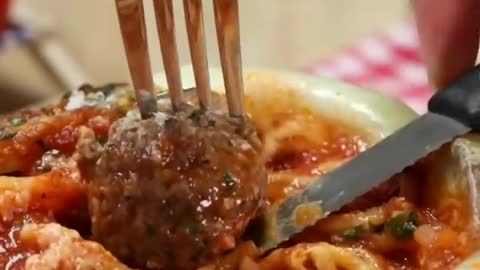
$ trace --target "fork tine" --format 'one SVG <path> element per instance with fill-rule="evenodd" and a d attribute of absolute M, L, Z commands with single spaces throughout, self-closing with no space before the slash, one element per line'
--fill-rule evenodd
<path fill-rule="evenodd" d="M 129 68 L 139 110 L 143 119 L 150 117 L 158 109 L 155 97 L 152 74 L 148 49 L 146 30 L 142 0 L 116 0 L 116 7 L 121 31 Z"/>
<path fill-rule="evenodd" d="M 202 109 L 207 110 L 210 104 L 210 83 L 209 79 L 207 53 L 204 30 L 202 0 L 183 0 L 186 25 L 188 35 L 191 58 L 196 84 L 197 95 L 198 95 L 200 106 Z"/>
<path fill-rule="evenodd" d="M 244 113 L 243 102 L 243 81 L 240 44 L 239 21 L 239 15 L 238 0 L 214 0 L 214 9 L 218 43 L 219 47 L 227 100 L 230 115 L 236 117 L 243 117 Z"/>
<path fill-rule="evenodd" d="M 169 90 L 169 93 L 173 109 L 178 110 L 183 103 L 183 92 L 180 71 L 178 56 L 175 33 L 175 27 L 173 11 L 172 0 L 153 0 L 155 14 L 163 61 L 166 76 Z"/>

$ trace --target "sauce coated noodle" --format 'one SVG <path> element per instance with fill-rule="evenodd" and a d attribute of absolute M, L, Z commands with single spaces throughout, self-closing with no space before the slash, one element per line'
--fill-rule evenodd
<path fill-rule="evenodd" d="M 471 236 L 465 227 L 463 201 L 455 198 L 445 198 L 437 208 L 431 209 L 401 196 L 399 180 L 406 175 L 388 181 L 338 212 L 329 216 L 263 258 L 253 243 L 248 241 L 240 243 L 234 250 L 213 264 L 200 269 L 279 270 L 285 269 L 300 270 L 354 270 L 386 269 L 390 270 L 451 269 L 472 252 Z M 58 222 L 53 215 L 78 208 L 85 203 L 85 187 L 74 179 L 79 176 L 72 167 L 73 173 L 66 175 L 55 169 L 46 173 L 32 167 L 32 158 L 41 156 L 44 147 L 52 146 L 60 148 L 60 153 L 69 157 L 80 134 L 75 131 L 79 125 L 90 127 L 96 135 L 105 138 L 109 125 L 120 115 L 103 110 L 79 109 L 79 112 L 70 112 L 51 118 L 31 129 L 31 123 L 22 128 L 18 141 L 7 139 L 0 141 L 0 171 L 4 174 L 16 171 L 20 176 L 2 176 L 0 180 L 0 206 L 7 202 L 12 204 L 0 209 L 0 263 L 14 265 L 12 269 L 23 269 L 22 263 L 26 261 L 32 268 L 47 262 L 57 266 L 68 261 L 73 268 L 78 254 L 91 251 L 85 258 L 90 264 L 104 262 L 105 269 L 130 269 L 119 262 L 97 243 L 83 240 L 76 232 L 51 222 Z M 319 176 L 339 166 L 367 147 L 369 134 L 362 134 L 359 129 L 337 121 L 331 121 L 304 106 L 295 91 L 269 81 L 258 85 L 247 93 L 246 106 L 265 144 L 264 157 L 271 173 L 266 197 L 270 203 L 277 202 L 294 192 L 298 192 Z M 69 248 L 70 254 L 57 253 L 63 250 L 50 236 L 63 241 Z M 16 195 L 27 194 L 27 200 L 8 199 L 13 191 Z M 48 192 L 56 191 L 52 187 L 65 190 L 60 196 L 50 197 Z M 21 228 L 25 229 L 23 244 L 34 243 L 23 247 L 19 238 Z M 45 225 L 23 226 L 26 217 L 28 223 L 49 223 Z M 13 236 L 14 248 L 4 249 Z M 39 210 L 50 210 L 38 217 Z M 57 180 L 50 176 L 60 174 Z"/>

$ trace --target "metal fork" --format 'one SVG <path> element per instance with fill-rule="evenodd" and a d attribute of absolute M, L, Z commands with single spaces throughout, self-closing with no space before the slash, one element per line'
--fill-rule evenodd
<path fill-rule="evenodd" d="M 147 41 L 143 4 L 143 0 L 116 0 L 116 6 L 125 49 L 129 68 L 139 109 L 144 119 L 149 117 L 158 110 L 154 90 L 154 86 Z M 217 36 L 229 114 L 233 117 L 243 117 L 244 113 L 243 106 L 243 83 L 240 42 L 238 0 L 213 0 Z M 153 0 L 158 32 L 164 67 L 168 85 L 168 91 L 174 112 L 179 110 L 184 102 L 183 91 L 180 71 L 175 33 L 175 27 L 172 0 Z M 202 0 L 184 0 L 183 3 L 190 51 L 196 86 L 197 95 L 201 109 L 208 110 L 210 105 L 210 85 L 204 29 Z"/>

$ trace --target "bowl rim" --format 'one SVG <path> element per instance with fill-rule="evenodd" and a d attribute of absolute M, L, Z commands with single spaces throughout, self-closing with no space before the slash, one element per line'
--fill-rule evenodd
<path fill-rule="evenodd" d="M 315 75 L 312 75 L 300 72 L 283 70 L 270 68 L 249 68 L 244 71 L 244 77 L 245 85 L 248 86 L 248 81 L 257 78 L 266 78 L 290 85 L 292 89 L 300 92 L 307 102 L 307 106 L 318 109 L 329 106 L 329 104 L 340 105 L 349 113 L 349 117 L 353 117 L 363 125 L 361 129 L 367 130 L 373 137 L 372 143 L 375 143 L 389 135 L 410 122 L 419 115 L 405 103 L 396 98 L 384 94 L 378 91 L 362 88 L 343 82 Z M 221 68 L 217 67 L 210 67 L 209 71 L 212 90 L 220 93 L 224 93 L 223 77 Z M 193 72 L 191 65 L 185 65 L 181 67 L 181 74 L 183 86 L 186 89 L 194 87 L 195 83 Z M 154 77 L 155 86 L 165 91 L 168 87 L 164 73 L 156 73 Z M 348 123 L 352 119 L 345 119 Z M 335 117 L 332 113 L 330 116 Z"/>
<path fill-rule="evenodd" d="M 248 69 L 244 72 L 245 80 L 248 80 L 249 76 L 272 76 L 280 78 L 288 83 L 292 83 L 294 87 L 306 94 L 306 97 L 313 99 L 312 107 L 319 99 L 328 98 L 342 104 L 349 104 L 353 111 L 359 114 L 359 116 L 376 125 L 377 131 L 381 131 L 376 141 L 380 140 L 394 132 L 416 118 L 418 114 L 401 100 L 384 94 L 374 90 L 357 87 L 344 82 L 299 72 L 281 70 L 268 68 L 254 68 Z M 480 250 L 473 253 L 457 266 L 453 270 L 472 270 L 477 269 L 480 262 Z M 210 68 L 211 85 L 214 91 L 223 92 L 223 78 L 221 68 Z M 195 86 L 192 67 L 184 65 L 181 69 L 182 79 L 186 88 Z M 166 79 L 163 74 L 159 73 L 155 75 L 155 81 L 156 85 L 166 89 Z M 366 104 L 370 106 L 363 106 Z"/>
<path fill-rule="evenodd" d="M 300 72 L 268 68 L 251 68 L 245 70 L 244 75 L 245 82 L 254 77 L 260 78 L 263 77 L 277 78 L 282 81 L 292 85 L 292 88 L 301 91 L 304 96 L 310 101 L 309 106 L 318 107 L 322 99 L 327 99 L 337 104 L 348 105 L 345 108 L 351 109 L 356 116 L 365 120 L 367 125 L 371 124 L 372 132 L 377 134 L 374 143 L 389 135 L 410 122 L 418 116 L 416 112 L 399 99 L 389 96 L 377 91 L 351 85 L 347 83 L 315 75 L 312 75 Z M 222 93 L 224 88 L 221 68 L 217 67 L 210 67 L 209 71 L 212 89 L 214 91 Z M 480 262 L 480 250 L 473 253 L 453 270 L 472 270 L 477 269 Z M 191 65 L 181 66 L 181 71 L 183 87 L 187 89 L 195 86 L 195 82 Z M 156 87 L 162 90 L 167 90 L 166 79 L 164 73 L 156 73 L 154 76 L 154 82 Z M 61 94 L 42 102 L 29 107 L 43 106 L 51 103 L 65 95 Z"/>

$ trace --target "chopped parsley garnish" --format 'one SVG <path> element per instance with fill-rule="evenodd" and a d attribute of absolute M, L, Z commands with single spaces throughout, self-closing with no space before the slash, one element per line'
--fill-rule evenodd
<path fill-rule="evenodd" d="M 397 215 L 388 221 L 385 225 L 385 231 L 390 233 L 398 239 L 404 240 L 412 238 L 414 232 L 417 228 L 419 224 L 418 217 L 417 213 L 410 211 L 406 211 Z"/>
<path fill-rule="evenodd" d="M 189 117 L 194 123 L 196 123 L 200 122 L 200 121 L 202 117 L 202 112 L 200 111 L 194 111 L 194 113 L 193 111 Z"/>
<path fill-rule="evenodd" d="M 22 118 L 15 118 L 11 120 L 11 126 L 14 127 L 18 127 L 25 123 L 25 120 Z"/>
<path fill-rule="evenodd" d="M 342 237 L 346 239 L 355 240 L 357 240 L 365 233 L 364 226 L 360 225 L 357 226 L 351 229 L 346 230 L 342 233 Z"/>
<path fill-rule="evenodd" d="M 224 183 L 225 188 L 231 192 L 235 191 L 237 184 L 237 182 L 233 175 L 229 172 L 227 170 L 224 174 L 223 181 L 223 185 Z"/>

